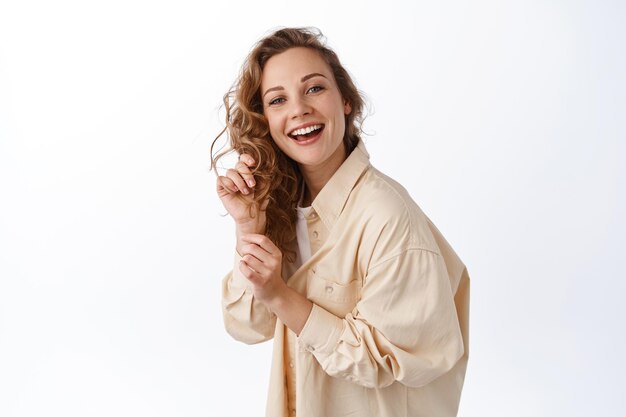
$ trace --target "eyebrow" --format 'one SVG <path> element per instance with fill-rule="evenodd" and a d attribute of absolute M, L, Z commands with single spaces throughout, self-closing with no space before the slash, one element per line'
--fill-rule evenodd
<path fill-rule="evenodd" d="M 320 76 L 326 78 L 328 78 L 326 76 L 320 73 L 311 73 L 301 78 L 300 82 L 304 82 L 311 78 L 315 77 L 316 76 Z M 272 91 L 283 90 L 284 90 L 284 87 L 280 86 L 275 86 L 277 87 L 268 88 L 263 95 L 264 98 L 267 93 L 268 93 Z"/>

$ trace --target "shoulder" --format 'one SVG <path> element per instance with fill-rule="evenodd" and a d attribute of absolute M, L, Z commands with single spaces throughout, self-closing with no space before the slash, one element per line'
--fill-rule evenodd
<path fill-rule="evenodd" d="M 346 205 L 346 209 L 353 221 L 358 221 L 363 229 L 364 235 L 369 239 L 374 239 L 381 250 L 388 255 L 411 249 L 424 249 L 432 252 L 439 253 L 438 247 L 430 227 L 430 221 L 404 187 L 396 181 L 370 165 L 355 186 Z"/>

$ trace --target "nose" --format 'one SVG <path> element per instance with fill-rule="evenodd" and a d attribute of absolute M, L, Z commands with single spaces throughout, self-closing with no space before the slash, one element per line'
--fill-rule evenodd
<path fill-rule="evenodd" d="M 311 113 L 311 106 L 304 98 L 298 97 L 291 101 L 292 104 L 291 113 L 292 118 L 296 118 L 301 116 L 306 115 Z"/>

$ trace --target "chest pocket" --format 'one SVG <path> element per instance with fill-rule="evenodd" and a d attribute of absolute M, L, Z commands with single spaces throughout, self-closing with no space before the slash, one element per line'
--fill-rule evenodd
<path fill-rule="evenodd" d="M 348 313 L 352 312 L 357 302 L 360 298 L 361 286 L 361 280 L 353 280 L 347 284 L 339 283 L 327 277 L 320 276 L 319 273 L 311 273 L 310 278 L 307 284 L 307 292 L 308 298 L 328 311 L 340 317 L 344 317 Z"/>

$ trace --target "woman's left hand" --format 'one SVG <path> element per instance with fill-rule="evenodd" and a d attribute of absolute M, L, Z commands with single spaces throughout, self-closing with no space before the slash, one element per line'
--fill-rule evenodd
<path fill-rule="evenodd" d="M 253 284 L 254 288 L 253 292 L 256 299 L 266 304 L 268 304 L 278 296 L 287 286 L 282 277 L 282 253 L 278 247 L 265 235 L 257 234 L 247 234 L 240 237 L 243 242 L 240 254 L 242 258 L 239 268 L 245 277 Z"/>

